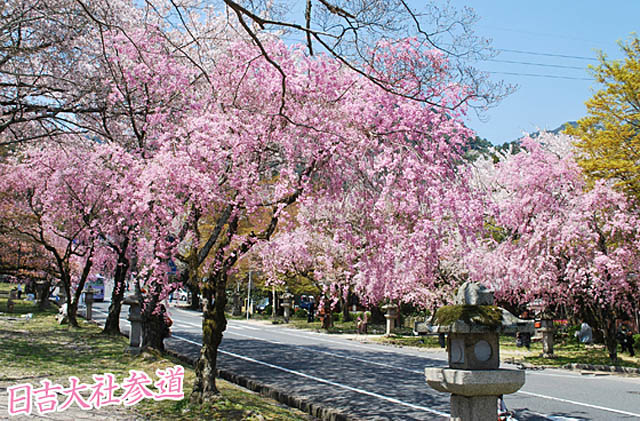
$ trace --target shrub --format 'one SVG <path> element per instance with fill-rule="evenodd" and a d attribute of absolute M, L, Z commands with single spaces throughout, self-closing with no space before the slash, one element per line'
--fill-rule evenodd
<path fill-rule="evenodd" d="M 305 309 L 299 308 L 295 310 L 292 317 L 298 319 L 306 319 L 308 315 L 308 313 Z"/>

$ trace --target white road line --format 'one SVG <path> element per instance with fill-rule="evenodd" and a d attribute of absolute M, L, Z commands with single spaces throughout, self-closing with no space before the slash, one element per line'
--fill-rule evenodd
<path fill-rule="evenodd" d="M 361 394 L 373 397 L 393 403 L 441 416 L 445 417 L 449 417 L 449 414 L 426 407 L 405 402 L 397 399 L 382 395 L 362 389 L 356 388 L 318 377 L 309 375 L 298 371 L 292 370 L 248 357 L 218 349 L 218 352 L 240 359 L 268 367 L 291 374 L 350 391 Z M 174 338 L 180 339 L 186 342 L 202 346 L 202 344 L 173 334 Z"/>
<path fill-rule="evenodd" d="M 234 325 L 233 327 L 238 327 L 246 329 L 258 331 L 262 331 L 264 329 L 256 327 L 252 326 L 244 325 L 238 326 Z"/>
<path fill-rule="evenodd" d="M 640 414 L 606 407 L 602 406 L 589 404 L 566 399 L 549 396 L 520 390 L 514 394 L 524 394 L 530 396 L 546 399 L 557 401 L 590 408 L 595 409 L 611 412 L 624 415 L 634 416 L 640 418 Z"/>

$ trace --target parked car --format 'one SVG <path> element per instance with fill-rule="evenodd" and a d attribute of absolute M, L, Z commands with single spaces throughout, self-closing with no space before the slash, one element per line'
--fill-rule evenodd
<path fill-rule="evenodd" d="M 268 305 L 269 305 L 269 299 L 267 298 L 266 298 L 259 300 L 255 307 L 257 312 L 259 313 L 263 313 Z"/>
<path fill-rule="evenodd" d="M 176 293 L 177 300 L 180 301 L 185 301 L 185 302 L 189 301 L 189 292 L 183 289 L 179 289 Z"/>
<path fill-rule="evenodd" d="M 90 286 L 94 291 L 93 297 L 95 302 L 96 301 L 100 302 L 104 301 L 105 285 L 105 279 L 102 275 L 97 275 L 94 280 L 87 281 L 86 288 L 87 290 Z"/>

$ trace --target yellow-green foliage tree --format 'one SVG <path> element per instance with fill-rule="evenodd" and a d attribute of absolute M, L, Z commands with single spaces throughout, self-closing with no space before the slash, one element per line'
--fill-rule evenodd
<path fill-rule="evenodd" d="M 602 86 L 586 104 L 588 115 L 578 121 L 577 127 L 567 128 L 567 133 L 578 138 L 577 147 L 581 150 L 580 164 L 588 175 L 594 179 L 613 179 L 616 185 L 636 200 L 640 200 L 640 39 L 634 35 L 627 43 L 619 43 L 626 56 L 623 60 L 608 60 L 604 54 L 600 53 L 600 64 L 591 68 L 597 82 Z"/>

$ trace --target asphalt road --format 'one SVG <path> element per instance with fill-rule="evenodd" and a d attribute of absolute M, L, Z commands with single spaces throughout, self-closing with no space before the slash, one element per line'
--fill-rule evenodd
<path fill-rule="evenodd" d="M 367 420 L 442 420 L 448 417 L 449 397 L 430 388 L 424 380 L 424 367 L 446 365 L 446 354 L 440 350 L 429 351 L 365 344 L 339 336 L 304 331 L 252 321 L 231 320 L 228 324 L 219 352 L 219 367 L 236 373 Z M 640 420 L 640 378 L 615 375 L 597 375 L 548 369 L 526 372 L 526 384 L 519 392 L 504 397 L 508 408 L 516 413 L 516 418 L 521 421 L 636 420 Z M 172 337 L 166 345 L 197 356 L 201 340 L 201 314 L 171 307 L 170 313 L 173 320 Z M 96 303 L 95 319 L 104 320 L 108 303 Z M 127 309 L 124 305 L 121 322 L 122 329 L 128 332 Z"/>

